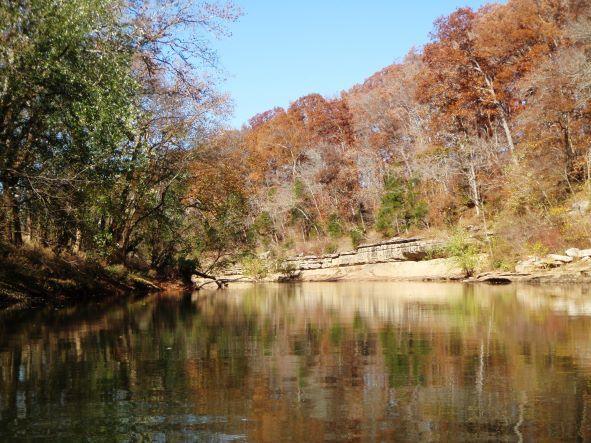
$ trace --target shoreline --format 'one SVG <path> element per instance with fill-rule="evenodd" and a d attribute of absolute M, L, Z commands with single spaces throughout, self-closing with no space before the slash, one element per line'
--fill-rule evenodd
<path fill-rule="evenodd" d="M 362 245 L 354 250 L 316 256 L 312 255 L 286 258 L 282 262 L 279 270 L 255 276 L 249 275 L 246 269 L 239 266 L 230 269 L 215 279 L 199 278 L 195 276 L 192 280 L 196 288 L 204 287 L 212 284 L 241 282 L 312 282 L 361 281 L 457 281 L 469 283 L 486 283 L 495 284 L 522 283 L 542 284 L 546 283 L 583 284 L 591 284 L 591 250 L 580 250 L 573 248 L 566 251 L 567 255 L 549 254 L 544 258 L 530 257 L 516 264 L 514 271 L 500 270 L 490 270 L 478 272 L 469 272 L 460 266 L 459 261 L 454 257 L 437 257 L 442 245 L 443 240 L 414 238 L 394 238 L 378 243 Z M 485 257 L 481 254 L 476 261 L 481 263 L 485 262 Z M 268 263 L 268 257 L 259 258 Z"/>
<path fill-rule="evenodd" d="M 116 266 L 109 266 L 75 256 L 57 256 L 43 250 L 28 248 L 7 250 L 0 258 L 0 310 L 36 308 L 46 306 L 67 306 L 90 300 L 107 300 L 111 298 L 125 298 L 157 292 L 182 291 L 216 288 L 239 283 L 361 282 L 448 282 L 500 284 L 523 283 L 535 285 L 556 284 L 591 285 L 591 255 L 591 250 L 568 250 L 566 255 L 549 254 L 546 258 L 530 257 L 518 264 L 515 271 L 486 271 L 469 276 L 454 257 L 436 257 L 441 240 L 414 238 L 394 238 L 378 243 L 361 245 L 355 250 L 323 255 L 290 257 L 283 260 L 279 268 L 254 277 L 238 265 L 213 278 L 191 277 L 192 285 L 176 280 L 153 282 L 144 276 Z M 260 257 L 269 270 L 273 262 L 269 257 Z"/>
<path fill-rule="evenodd" d="M 571 275 L 557 275 L 551 272 L 528 275 L 506 272 L 487 272 L 470 278 L 444 277 L 386 277 L 382 276 L 364 277 L 340 277 L 327 276 L 323 278 L 289 279 L 283 279 L 273 276 L 262 279 L 230 276 L 220 278 L 227 279 L 226 288 L 248 285 L 293 285 L 310 283 L 417 283 L 483 285 L 502 285 L 553 286 L 563 287 L 568 286 L 591 287 L 591 276 L 575 277 Z M 91 298 L 68 294 L 57 295 L 53 294 L 43 298 L 22 294 L 23 300 L 17 301 L 0 301 L 0 312 L 4 313 L 49 308 L 63 309 L 98 302 L 106 306 L 149 296 L 154 294 L 179 293 L 189 293 L 197 291 L 194 287 L 177 282 L 167 282 L 158 290 L 151 288 L 135 288 L 131 290 L 95 293 Z M 200 288 L 208 291 L 213 290 L 218 291 L 216 283 L 212 280 Z"/>
<path fill-rule="evenodd" d="M 60 307 L 72 305 L 86 301 L 106 300 L 112 298 L 123 298 L 143 295 L 163 290 L 160 285 L 138 274 L 133 273 L 121 267 L 109 266 L 73 255 L 57 255 L 42 249 L 25 247 L 18 249 L 5 247 L 0 253 L 0 311 L 15 309 L 29 309 L 50 306 Z"/>
<path fill-rule="evenodd" d="M 261 278 L 255 278 L 239 274 L 225 275 L 220 276 L 218 280 L 230 285 L 235 284 L 264 284 L 268 283 L 287 284 L 314 282 L 320 283 L 325 282 L 423 282 L 446 283 L 483 284 L 493 285 L 514 284 L 543 285 L 591 285 L 591 269 L 576 269 L 570 268 L 557 270 L 553 269 L 531 273 L 525 273 L 501 271 L 490 271 L 479 273 L 470 278 L 456 268 L 443 273 L 441 263 L 449 263 L 449 259 L 436 259 L 422 262 L 395 262 L 336 268 L 332 270 L 312 271 L 304 271 L 294 275 L 274 274 Z M 195 285 L 204 288 L 210 289 L 218 286 L 215 280 L 200 279 Z M 431 274 L 425 273 L 413 275 L 401 275 L 401 270 L 407 270 L 414 267 L 421 270 L 432 270 Z M 431 269 L 432 261 L 438 261 Z"/>

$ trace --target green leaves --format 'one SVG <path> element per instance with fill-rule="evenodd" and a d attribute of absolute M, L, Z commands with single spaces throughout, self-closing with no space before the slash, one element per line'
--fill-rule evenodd
<path fill-rule="evenodd" d="M 9 140 L 10 147 L 2 145 L 4 151 L 26 150 L 29 154 L 24 165 L 3 165 L 10 168 L 19 167 L 18 173 L 43 162 L 46 169 L 56 164 L 61 168 L 60 160 L 85 162 L 107 157 L 124 137 L 135 111 L 133 99 L 137 86 L 131 74 L 131 53 L 127 37 L 118 31 L 118 20 L 113 0 L 28 0 L 23 7 L 17 8 L 12 1 L 0 6 L 0 16 L 8 18 L 2 30 L 8 37 L 2 42 L 0 54 L 0 84 L 7 84 L 6 91 L 0 102 L 3 113 L 10 116 L 0 128 L 4 140 Z"/>
<path fill-rule="evenodd" d="M 404 181 L 393 175 L 386 176 L 384 187 L 384 193 L 382 197 L 381 205 L 376 218 L 376 229 L 386 236 L 391 236 L 398 234 L 412 226 L 417 224 L 424 219 L 428 211 L 427 204 L 418 197 L 416 189 L 417 183 L 415 179 Z"/>
<path fill-rule="evenodd" d="M 117 148 L 126 141 L 137 112 L 136 101 L 138 86 L 131 69 L 133 53 L 130 38 L 121 26 L 120 3 L 112 0 L 9 0 L 0 4 L 0 86 L 0 115 L 4 116 L 0 124 L 0 177 L 3 189 L 9 189 L 14 195 L 14 217 L 18 219 L 21 209 L 27 209 L 32 222 L 52 227 L 58 234 L 55 243 L 68 243 L 85 225 L 84 209 L 92 205 L 91 199 L 102 186 L 109 187 L 111 173 L 121 159 L 116 154 Z M 97 221 L 88 221 L 96 226 Z"/>
<path fill-rule="evenodd" d="M 468 232 L 458 227 L 454 232 L 444 247 L 444 251 L 450 258 L 451 256 L 460 268 L 465 272 L 467 276 L 471 276 L 478 266 L 480 259 L 480 249 Z"/>

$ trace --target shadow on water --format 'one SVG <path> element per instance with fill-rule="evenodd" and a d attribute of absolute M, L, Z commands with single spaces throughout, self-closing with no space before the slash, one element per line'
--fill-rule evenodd
<path fill-rule="evenodd" d="M 591 439 L 591 300 L 588 287 L 480 286 L 428 283 L 379 283 L 375 282 L 237 286 L 228 290 L 185 294 L 162 294 L 112 305 L 95 304 L 54 311 L 31 311 L 0 317 L 0 441 L 22 439 L 199 441 L 206 440 L 298 441 L 349 440 L 496 440 L 529 441 Z"/>

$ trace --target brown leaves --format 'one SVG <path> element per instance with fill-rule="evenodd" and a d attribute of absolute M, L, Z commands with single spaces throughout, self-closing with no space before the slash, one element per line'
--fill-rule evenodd
<path fill-rule="evenodd" d="M 235 132 L 225 132 L 210 141 L 206 149 L 202 151 L 198 159 L 192 162 L 189 169 L 191 177 L 186 197 L 187 203 L 191 206 L 207 211 L 212 211 L 222 206 L 231 195 L 246 195 L 251 191 L 247 177 L 247 166 L 242 148 L 241 136 Z"/>
<path fill-rule="evenodd" d="M 529 164 L 546 178 L 559 167 L 569 149 L 568 168 L 581 172 L 582 148 L 588 138 L 590 81 L 587 77 L 589 28 L 583 18 L 586 5 L 577 0 L 510 0 L 506 3 L 488 5 L 476 11 L 464 7 L 436 21 L 431 41 L 420 51 L 413 50 L 402 62 L 385 68 L 337 98 L 311 94 L 294 101 L 287 109 L 275 108 L 253 117 L 242 131 L 244 176 L 252 181 L 253 200 L 257 200 L 285 230 L 289 211 L 296 207 L 318 222 L 326 221 L 328 215 L 337 213 L 345 220 L 353 220 L 361 207 L 372 208 L 380 199 L 384 175 L 393 170 L 405 179 L 419 179 L 421 192 L 430 199 L 432 220 L 442 220 L 455 217 L 468 207 L 484 208 L 488 201 L 494 206 L 504 203 L 509 170 L 521 164 Z M 205 170 L 209 180 L 221 180 Z M 569 29 L 577 17 L 581 25 Z M 579 173 L 569 177 L 580 179 Z"/>

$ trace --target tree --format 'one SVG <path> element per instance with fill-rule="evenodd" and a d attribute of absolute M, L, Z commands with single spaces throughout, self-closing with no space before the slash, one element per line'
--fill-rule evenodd
<path fill-rule="evenodd" d="M 130 139 L 121 149 L 125 164 L 109 188 L 116 191 L 108 194 L 107 205 L 100 210 L 107 216 L 103 233 L 112 239 L 113 252 L 111 259 L 125 263 L 129 254 L 137 251 L 145 236 L 144 231 L 156 220 L 170 224 L 184 212 L 183 206 L 178 204 L 186 191 L 190 165 L 201 155 L 199 148 L 218 126 L 220 118 L 228 113 L 227 97 L 217 93 L 206 73 L 217 68 L 216 57 L 205 38 L 206 33 L 225 34 L 225 22 L 236 20 L 239 13 L 229 2 L 221 6 L 217 4 L 199 4 L 191 0 L 156 2 L 148 0 L 133 0 L 127 6 L 126 19 L 132 31 L 134 55 L 134 75 L 141 87 L 136 101 L 139 110 Z M 165 249 L 172 251 L 176 242 L 171 242 Z"/>
<path fill-rule="evenodd" d="M 390 66 L 381 77 L 380 82 L 371 87 L 368 91 L 354 91 L 347 97 L 355 111 L 355 132 L 364 138 L 364 142 L 379 150 L 386 163 L 396 163 L 401 164 L 407 174 L 412 175 L 412 151 L 420 151 L 424 144 L 424 116 L 425 110 L 416 102 L 416 77 L 422 67 L 419 55 L 412 51 L 407 56 L 402 64 Z"/>
<path fill-rule="evenodd" d="M 185 199 L 187 214 L 191 219 L 189 225 L 192 234 L 184 239 L 194 243 L 186 245 L 186 251 L 189 255 L 196 252 L 207 272 L 218 266 L 234 261 L 252 248 L 253 234 L 251 229 L 250 212 L 248 197 L 250 190 L 246 182 L 247 172 L 240 166 L 244 163 L 240 160 L 241 151 L 235 144 L 240 143 L 231 132 L 214 139 L 200 158 L 192 163 L 190 169 L 191 177 Z"/>
<path fill-rule="evenodd" d="M 22 206 L 35 204 L 50 218 L 67 213 L 78 201 L 71 199 L 77 189 L 103 179 L 102 175 L 110 169 L 118 147 L 128 132 L 135 113 L 133 98 L 138 85 L 131 75 L 132 50 L 129 38 L 119 25 L 119 4 L 108 0 L 54 1 L 29 0 L 25 2 L 9 0 L 0 4 L 0 22 L 2 27 L 0 48 L 0 178 L 5 216 L 4 238 L 16 245 L 22 244 Z"/>
<path fill-rule="evenodd" d="M 200 148 L 216 129 L 228 111 L 227 98 L 216 92 L 210 73 L 215 72 L 217 60 L 205 36 L 225 34 L 225 23 L 236 19 L 239 13 L 231 4 L 197 3 L 192 0 L 155 2 L 151 0 L 9 1 L 0 5 L 1 31 L 0 38 L 0 189 L 5 210 L 3 237 L 17 245 L 23 243 L 22 231 L 26 231 L 30 241 L 52 246 L 57 252 L 66 249 L 99 253 L 112 261 L 127 264 L 130 256 L 162 269 L 178 251 L 186 224 L 183 217 L 187 209 L 183 201 L 187 189 L 191 163 L 201 156 Z"/>
<path fill-rule="evenodd" d="M 382 199 L 382 203 L 376 219 L 376 228 L 386 236 L 391 236 L 395 234 L 399 234 L 422 221 L 427 213 L 427 207 L 425 202 L 420 199 L 416 192 L 417 180 L 411 179 L 406 182 L 393 175 L 391 175 L 385 178 L 384 191 Z"/>
<path fill-rule="evenodd" d="M 563 178 L 568 187 L 574 182 L 590 177 L 591 172 L 585 157 L 589 158 L 588 151 L 589 132 L 586 128 L 589 112 L 589 101 L 581 91 L 577 75 L 585 69 L 586 59 L 585 54 L 581 48 L 572 47 L 559 49 L 536 67 L 532 71 L 522 84 L 525 105 L 519 119 L 531 135 L 532 143 L 537 147 L 536 151 L 544 155 L 550 154 L 552 158 L 563 164 Z M 584 151 L 587 155 L 583 156 Z"/>

